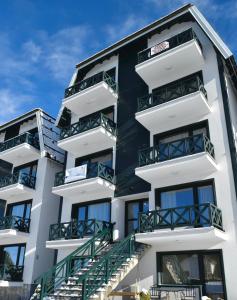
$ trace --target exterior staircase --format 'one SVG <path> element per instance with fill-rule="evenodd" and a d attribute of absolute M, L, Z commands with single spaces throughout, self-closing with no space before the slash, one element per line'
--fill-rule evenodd
<path fill-rule="evenodd" d="M 110 230 L 110 234 L 106 235 L 109 231 L 107 228 L 95 236 L 86 243 L 60 262 L 51 270 L 40 277 L 37 281 L 37 287 L 35 293 L 32 295 L 31 300 L 41 299 L 42 300 L 90 300 L 95 299 L 102 300 L 107 298 L 111 291 L 115 289 L 118 285 L 134 267 L 138 264 L 139 260 L 148 246 L 135 241 L 135 235 L 133 234 L 120 241 L 112 243 L 112 230 Z M 93 253 L 87 248 L 93 243 Z M 81 254 L 83 248 L 84 255 Z"/>

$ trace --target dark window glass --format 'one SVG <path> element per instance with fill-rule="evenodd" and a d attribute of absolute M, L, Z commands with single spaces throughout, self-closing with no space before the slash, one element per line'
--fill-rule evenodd
<path fill-rule="evenodd" d="M 28 202 L 21 203 L 9 204 L 7 207 L 7 215 L 10 216 L 16 216 L 24 218 L 30 218 L 31 208 L 31 201 L 26 201 Z"/>
<path fill-rule="evenodd" d="M 29 165 L 21 166 L 14 168 L 14 172 L 19 172 L 21 174 L 25 174 L 36 177 L 37 169 L 37 163 L 36 163 Z"/>
<path fill-rule="evenodd" d="M 149 210 L 149 203 L 147 199 L 140 199 L 142 200 L 134 201 L 126 203 L 126 234 L 128 234 L 134 231 L 138 228 L 138 221 L 139 213 L 142 212 L 148 212 Z"/>
<path fill-rule="evenodd" d="M 110 150 L 106 151 L 104 151 L 97 153 L 94 154 L 86 157 L 81 158 L 77 158 L 75 162 L 75 167 L 86 164 L 90 164 L 101 163 L 111 168 L 112 168 L 112 151 Z"/>

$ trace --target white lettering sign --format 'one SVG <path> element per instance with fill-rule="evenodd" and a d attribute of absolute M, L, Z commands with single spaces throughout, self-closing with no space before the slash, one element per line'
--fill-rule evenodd
<path fill-rule="evenodd" d="M 87 164 L 86 164 L 73 168 L 66 170 L 65 183 L 71 182 L 79 180 L 84 179 L 87 177 Z"/>

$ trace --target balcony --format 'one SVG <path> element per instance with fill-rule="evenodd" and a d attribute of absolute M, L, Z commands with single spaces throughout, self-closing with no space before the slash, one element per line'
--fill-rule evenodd
<path fill-rule="evenodd" d="M 139 154 L 139 166 L 135 170 L 135 174 L 153 185 L 153 187 L 161 187 L 170 185 L 181 184 L 187 182 L 196 181 L 213 173 L 218 169 L 214 159 L 214 147 L 207 136 L 203 134 L 199 134 L 191 137 L 184 138 L 170 143 L 163 143 L 158 146 L 151 147 L 140 151 Z"/>
<path fill-rule="evenodd" d="M 9 281 L 13 281 L 18 282 L 22 281 L 23 276 L 23 272 L 24 268 L 23 266 L 18 266 L 6 264 L 2 265 L 0 265 L 0 280 Z"/>
<path fill-rule="evenodd" d="M 140 213 L 138 230 L 136 236 L 136 241 L 141 242 L 155 244 L 157 243 L 162 244 L 168 244 L 177 240 L 181 243 L 189 243 L 191 239 L 193 243 L 210 243 L 213 245 L 226 239 L 225 233 L 223 231 L 222 212 L 214 205 L 210 203 L 206 203 L 204 204 L 196 205 L 154 210 L 147 213 Z"/>
<path fill-rule="evenodd" d="M 37 160 L 40 158 L 40 151 L 39 138 L 34 135 L 28 132 L 27 132 L 20 135 L 10 139 L 0 144 L 0 159 L 1 159 L 13 164 L 15 166 L 24 164 L 32 161 Z"/>
<path fill-rule="evenodd" d="M 194 31 L 191 28 L 150 48 L 144 50 L 138 53 L 138 63 L 135 68 L 140 77 L 152 88 L 163 85 L 201 70 L 204 63 L 201 44 L 198 39 Z"/>
<path fill-rule="evenodd" d="M 108 228 L 112 228 L 113 224 L 109 222 L 103 221 L 98 221 L 94 219 L 90 219 L 82 221 L 74 220 L 70 221 L 72 222 L 67 222 L 63 223 L 53 224 L 50 226 L 49 237 L 49 241 L 46 242 L 46 248 L 57 249 L 68 247 L 73 247 L 78 246 L 84 243 L 102 230 Z"/>
<path fill-rule="evenodd" d="M 66 151 L 70 152 L 77 157 L 87 155 L 91 153 L 98 152 L 115 146 L 116 142 L 116 124 L 102 113 L 99 113 L 94 116 L 86 118 L 86 119 L 73 124 L 69 127 L 61 129 L 60 140 L 58 142 L 58 146 Z"/>
<path fill-rule="evenodd" d="M 31 199 L 33 195 L 36 181 L 36 177 L 32 176 L 28 174 L 19 172 L 15 172 L 15 173 L 9 175 L 3 176 L 0 179 L 0 198 L 4 200 L 6 200 L 10 202 L 15 202 L 17 201 Z"/>
<path fill-rule="evenodd" d="M 6 244 L 22 243 L 27 241 L 30 225 L 30 219 L 20 217 L 16 216 L 6 216 L 1 218 L 0 219 L 0 237 L 4 242 Z"/>
<path fill-rule="evenodd" d="M 82 117 L 116 104 L 118 96 L 117 93 L 117 85 L 115 81 L 105 72 L 101 72 L 99 73 L 71 86 L 65 90 L 65 97 L 63 101 L 63 105 L 70 110 L 76 114 L 80 117 Z"/>
<path fill-rule="evenodd" d="M 65 172 L 60 172 L 56 174 L 55 181 L 55 185 L 52 190 L 53 193 L 59 195 L 63 197 L 74 198 L 78 200 L 89 201 L 89 200 L 112 197 L 114 193 L 115 187 L 114 183 L 115 179 L 114 170 L 105 165 L 101 163 L 91 163 L 86 166 L 87 170 L 85 175 L 78 180 L 76 176 L 73 181 L 68 181 Z"/>
<path fill-rule="evenodd" d="M 210 107 L 207 101 L 207 94 L 202 81 L 199 75 L 195 74 L 188 77 L 181 79 L 162 87 L 158 88 L 154 93 L 138 98 L 138 111 L 136 114 L 136 119 L 147 129 L 154 134 L 171 130 L 175 128 L 185 126 L 185 125 L 200 121 L 204 116 L 211 112 Z"/>
<path fill-rule="evenodd" d="M 190 285 L 176 284 L 171 285 L 165 284 L 161 284 L 159 285 L 153 285 L 150 289 L 150 294 L 152 299 L 181 299 L 186 300 L 184 299 L 191 300 L 201 300 L 202 298 L 202 286 L 200 285 L 194 285 L 188 284 Z"/>

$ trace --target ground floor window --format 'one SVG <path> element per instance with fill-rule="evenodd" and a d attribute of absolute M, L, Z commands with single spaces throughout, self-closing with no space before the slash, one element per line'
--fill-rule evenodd
<path fill-rule="evenodd" d="M 0 249 L 0 277 L 2 280 L 15 281 L 21 281 L 22 279 L 24 263 L 25 251 L 25 244 L 22 244 L 18 245 L 11 245 L 1 246 Z"/>
<path fill-rule="evenodd" d="M 194 251 L 190 252 L 177 252 L 157 253 L 158 271 L 158 283 L 177 286 L 178 285 L 202 285 L 202 294 L 209 297 L 213 300 L 217 300 L 226 299 L 225 294 L 224 275 L 221 251 Z"/>
<path fill-rule="evenodd" d="M 148 199 L 141 199 L 137 200 L 131 201 L 126 202 L 125 207 L 125 234 L 127 235 L 135 231 L 138 227 L 138 221 L 139 213 L 144 212 L 146 212 L 145 213 L 149 211 L 149 203 Z"/>

